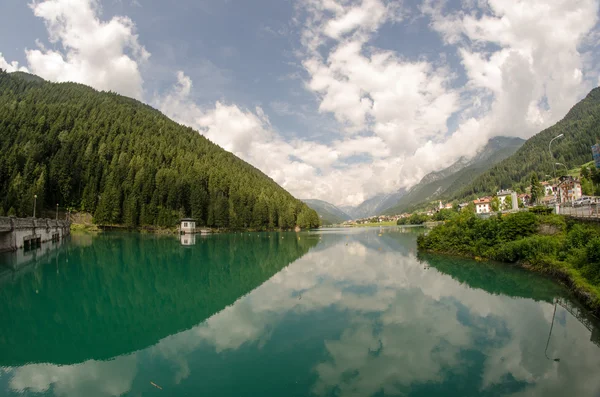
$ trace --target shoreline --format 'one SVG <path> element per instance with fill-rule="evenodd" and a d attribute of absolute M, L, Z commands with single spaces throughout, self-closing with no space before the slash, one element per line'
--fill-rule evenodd
<path fill-rule="evenodd" d="M 600 297 L 593 286 L 586 281 L 580 281 L 579 285 L 574 275 L 570 274 L 569 270 L 573 271 L 575 270 L 560 266 L 560 263 L 551 263 L 545 262 L 537 264 L 530 263 L 526 261 L 508 262 L 499 262 L 489 258 L 455 253 L 443 252 L 434 250 L 418 249 L 418 253 L 442 255 L 488 262 L 497 265 L 512 266 L 516 266 L 525 270 L 542 275 L 559 284 L 565 287 L 582 306 L 598 319 L 600 319 Z"/>
<path fill-rule="evenodd" d="M 179 230 L 177 227 L 143 226 L 133 227 L 122 225 L 100 225 L 88 223 L 71 223 L 71 231 L 96 233 L 105 232 L 121 231 L 126 232 L 132 232 L 146 234 L 169 235 L 179 236 Z M 209 235 L 212 234 L 238 233 L 239 232 L 249 233 L 258 232 L 299 232 L 294 229 L 272 229 L 260 230 L 248 228 L 249 229 L 220 229 L 208 228 L 210 231 Z M 301 229 L 300 231 L 314 230 L 312 229 Z M 201 233 L 193 233 L 197 235 Z"/>

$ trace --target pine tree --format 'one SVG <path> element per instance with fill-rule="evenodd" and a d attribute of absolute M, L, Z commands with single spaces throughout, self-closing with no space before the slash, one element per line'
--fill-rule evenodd
<path fill-rule="evenodd" d="M 531 187 L 531 196 L 530 203 L 533 205 L 537 204 L 539 200 L 543 197 L 543 188 L 539 180 L 537 173 L 533 172 L 530 179 Z"/>

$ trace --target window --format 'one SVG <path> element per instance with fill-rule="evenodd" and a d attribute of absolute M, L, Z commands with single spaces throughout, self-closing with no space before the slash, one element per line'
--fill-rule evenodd
<path fill-rule="evenodd" d="M 184 222 L 184 227 L 188 227 L 188 223 L 186 222 Z"/>

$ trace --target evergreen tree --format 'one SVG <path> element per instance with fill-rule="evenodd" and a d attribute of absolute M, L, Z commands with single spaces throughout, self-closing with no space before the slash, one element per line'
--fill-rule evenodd
<path fill-rule="evenodd" d="M 544 196 L 544 190 L 539 180 L 537 173 L 533 172 L 530 179 L 531 187 L 531 196 L 530 203 L 533 205 L 537 204 L 540 199 Z"/>

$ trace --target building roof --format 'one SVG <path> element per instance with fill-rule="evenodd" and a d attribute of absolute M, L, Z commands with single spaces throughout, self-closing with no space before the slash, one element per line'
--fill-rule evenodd
<path fill-rule="evenodd" d="M 480 198 L 482 199 L 475 200 L 473 201 L 475 205 L 480 204 L 489 204 L 491 201 L 491 199 L 487 198 Z"/>
<path fill-rule="evenodd" d="M 497 195 L 500 196 L 508 195 L 512 194 L 513 191 L 509 189 L 504 189 L 506 190 L 501 190 L 497 192 Z"/>
<path fill-rule="evenodd" d="M 181 222 L 185 222 L 183 221 L 190 222 L 195 222 L 196 220 L 192 218 L 183 218 L 179 221 Z"/>

